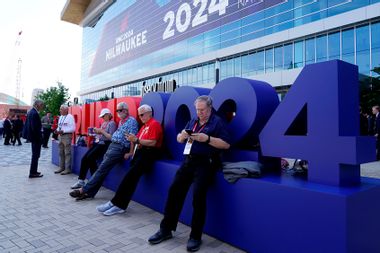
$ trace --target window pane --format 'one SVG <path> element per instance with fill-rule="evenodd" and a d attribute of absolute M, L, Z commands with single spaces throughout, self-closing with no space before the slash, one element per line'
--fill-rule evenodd
<path fill-rule="evenodd" d="M 274 63 L 275 71 L 278 71 L 283 69 L 283 48 L 281 45 L 280 47 L 276 47 L 274 50 L 275 55 L 274 56 Z"/>
<path fill-rule="evenodd" d="M 234 67 L 235 71 L 234 76 L 239 77 L 241 77 L 241 57 L 239 56 L 238 58 L 237 56 L 234 60 Z"/>
<path fill-rule="evenodd" d="M 259 74 L 264 72 L 264 51 L 260 51 L 256 53 L 256 73 Z"/>
<path fill-rule="evenodd" d="M 204 65 L 202 68 L 203 74 L 202 73 L 203 78 L 203 82 L 208 82 L 209 77 L 208 74 L 208 65 Z"/>
<path fill-rule="evenodd" d="M 338 31 L 337 33 L 329 34 L 328 37 L 328 44 L 329 60 L 338 59 L 340 59 L 340 34 Z"/>
<path fill-rule="evenodd" d="M 227 61 L 221 61 L 220 64 L 220 75 L 221 79 L 224 79 L 227 75 Z"/>
<path fill-rule="evenodd" d="M 324 36 L 317 37 L 316 47 L 317 57 L 317 62 L 327 61 L 327 36 L 324 35 Z"/>
<path fill-rule="evenodd" d="M 193 74 L 192 83 L 195 84 L 196 84 L 197 80 L 197 68 L 193 68 L 192 70 Z"/>
<path fill-rule="evenodd" d="M 305 41 L 305 64 L 310 64 L 315 62 L 315 38 L 312 38 Z"/>
<path fill-rule="evenodd" d="M 303 44 L 304 46 L 303 41 L 299 41 L 294 44 L 294 68 L 298 68 L 303 66 Z"/>
<path fill-rule="evenodd" d="M 293 44 L 287 44 L 289 45 L 285 45 L 283 50 L 284 58 L 284 69 L 292 69 L 293 67 Z"/>
<path fill-rule="evenodd" d="M 351 29 L 342 32 L 342 60 L 350 63 L 355 64 L 354 53 L 354 31 L 355 30 Z"/>
<path fill-rule="evenodd" d="M 327 11 L 323 11 L 327 9 L 327 1 L 302 0 L 294 0 L 294 16 L 295 20 L 294 22 L 294 26 L 297 26 L 315 21 L 327 17 Z"/>
<path fill-rule="evenodd" d="M 187 72 L 187 82 L 188 80 L 187 84 L 190 85 L 192 84 L 193 80 L 193 74 L 192 69 L 188 69 Z"/>
<path fill-rule="evenodd" d="M 177 84 L 178 85 L 182 86 L 183 82 L 183 76 L 182 72 L 179 72 L 178 75 L 178 79 L 176 80 Z"/>
<path fill-rule="evenodd" d="M 252 74 L 253 68 L 253 56 L 252 54 L 250 55 L 244 55 L 242 58 L 242 76 L 248 76 Z"/>
<path fill-rule="evenodd" d="M 223 48 L 237 44 L 240 42 L 240 37 L 241 33 L 240 28 L 240 20 L 227 24 L 221 27 L 221 33 L 220 38 L 221 44 L 221 48 Z"/>
<path fill-rule="evenodd" d="M 367 25 L 363 26 L 356 29 L 356 43 L 357 49 L 356 47 L 357 53 L 357 64 L 359 68 L 359 72 L 362 74 L 369 75 L 370 69 L 370 56 L 369 49 L 370 45 L 369 40 L 369 26 Z"/>
<path fill-rule="evenodd" d="M 273 72 L 273 48 L 269 48 L 271 49 L 266 49 L 265 52 L 265 66 L 266 72 Z"/>
<path fill-rule="evenodd" d="M 228 77 L 232 77 L 234 73 L 234 59 L 231 59 L 227 60 L 227 72 L 226 76 Z"/>
<path fill-rule="evenodd" d="M 215 68 L 215 63 L 213 63 L 209 65 L 209 78 L 210 82 L 211 82 L 215 83 L 216 82 L 215 71 L 216 73 Z"/>
<path fill-rule="evenodd" d="M 380 22 L 378 23 L 372 24 L 371 29 L 372 47 L 372 69 L 376 67 L 380 67 Z M 372 76 L 378 76 L 378 74 L 374 72 L 372 72 Z"/>
<path fill-rule="evenodd" d="M 201 66 L 197 68 L 197 81 L 200 85 L 202 82 L 202 67 Z"/>

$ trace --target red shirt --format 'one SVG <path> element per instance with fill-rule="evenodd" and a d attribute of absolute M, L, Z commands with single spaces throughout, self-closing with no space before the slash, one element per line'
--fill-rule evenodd
<path fill-rule="evenodd" d="M 157 140 L 155 147 L 158 148 L 162 146 L 163 138 L 163 133 L 162 128 L 160 123 L 153 118 L 149 120 L 142 126 L 137 135 L 138 138 L 142 140 Z"/>

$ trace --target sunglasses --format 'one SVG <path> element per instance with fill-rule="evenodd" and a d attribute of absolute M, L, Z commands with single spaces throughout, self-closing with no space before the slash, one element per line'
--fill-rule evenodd
<path fill-rule="evenodd" d="M 117 109 L 116 112 L 121 112 L 125 109 Z"/>
<path fill-rule="evenodd" d="M 143 117 L 144 116 L 146 112 L 139 114 L 139 117 Z"/>

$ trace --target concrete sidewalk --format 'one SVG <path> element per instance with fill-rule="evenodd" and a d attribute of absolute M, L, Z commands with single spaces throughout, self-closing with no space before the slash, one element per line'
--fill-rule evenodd
<path fill-rule="evenodd" d="M 91 252 L 186 252 L 186 244 L 190 228 L 180 223 L 174 239 L 152 246 L 147 242 L 147 238 L 157 231 L 162 215 L 133 201 L 124 214 L 106 217 L 96 211 L 96 206 L 107 201 L 114 195 L 112 191 L 102 188 L 94 199 L 77 202 L 68 195 L 71 186 L 78 176 L 72 174 L 64 176 L 53 174 L 57 167 L 51 164 L 51 149 L 42 149 L 39 170 L 44 174 L 44 178 L 29 179 L 28 174 L 31 155 L 31 145 L 25 143 L 21 146 L 4 146 L 1 139 L 0 148 L 0 189 L 1 193 L 0 220 L 0 252 Z M 208 236 L 204 235 L 202 249 L 198 252 L 213 252 L 226 253 L 243 251 Z M 380 177 L 380 161 L 362 165 L 362 176 Z"/>
<path fill-rule="evenodd" d="M 30 144 L 24 142 L 22 146 L 4 146 L 1 139 L 0 148 L 0 194 L 1 198 L 0 215 L 0 252 L 76 252 L 80 253 L 89 252 L 152 252 L 156 253 L 171 252 L 186 252 L 186 244 L 190 230 L 188 226 L 180 224 L 172 239 L 157 245 L 152 246 L 147 242 L 148 238 L 158 230 L 162 215 L 133 201 L 124 214 L 106 217 L 96 211 L 95 207 L 111 199 L 114 193 L 109 190 L 102 188 L 94 199 L 77 202 L 68 195 L 71 185 L 76 181 L 77 176 L 73 174 L 63 176 L 54 174 L 57 167 L 51 164 L 51 149 L 42 149 L 39 167 L 39 171 L 44 174 L 43 178 L 29 179 L 28 176 L 31 153 Z M 204 234 L 202 249 L 198 252 L 217 252 L 221 253 L 236 252 L 244 252 Z"/>

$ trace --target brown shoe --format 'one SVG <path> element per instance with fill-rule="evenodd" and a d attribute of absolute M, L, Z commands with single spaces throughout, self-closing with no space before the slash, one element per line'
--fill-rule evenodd
<path fill-rule="evenodd" d="M 69 170 L 65 170 L 60 173 L 62 175 L 66 175 L 71 173 L 71 171 Z"/>
<path fill-rule="evenodd" d="M 75 198 L 76 198 L 82 195 L 81 190 L 76 189 L 72 191 L 68 194 L 72 197 Z"/>
<path fill-rule="evenodd" d="M 53 172 L 56 174 L 58 174 L 64 171 L 64 169 L 59 169 Z"/>
<path fill-rule="evenodd" d="M 90 197 L 87 193 L 82 192 L 84 193 L 81 193 L 77 198 L 76 196 L 76 201 L 85 200 L 83 199 L 92 198 L 94 197 Z"/>

